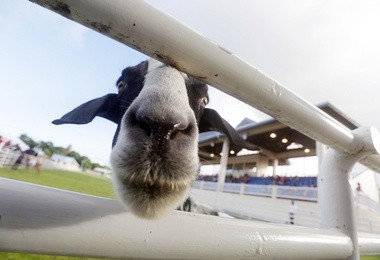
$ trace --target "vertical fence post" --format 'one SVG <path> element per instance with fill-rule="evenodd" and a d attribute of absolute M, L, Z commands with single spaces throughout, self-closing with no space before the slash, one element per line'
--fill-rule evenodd
<path fill-rule="evenodd" d="M 272 187 L 272 191 L 271 195 L 272 199 L 276 199 L 277 198 L 277 194 L 278 188 L 276 184 L 274 184 L 270 187 Z"/>
<path fill-rule="evenodd" d="M 246 184 L 245 183 L 241 183 L 240 185 L 240 189 L 239 193 L 240 195 L 244 195 L 246 188 Z"/>
<path fill-rule="evenodd" d="M 229 151 L 229 140 L 226 138 L 223 143 L 221 159 L 220 160 L 220 170 L 218 176 L 218 182 L 217 191 L 221 192 L 222 191 L 223 191 L 225 180 L 227 167 Z"/>
<path fill-rule="evenodd" d="M 334 228 L 340 229 L 344 233 L 350 237 L 353 244 L 353 253 L 349 259 L 360 259 L 354 209 L 354 200 L 351 187 L 348 180 L 351 171 L 356 162 L 368 155 L 380 152 L 380 137 L 378 131 L 372 127 L 363 127 L 353 131 L 354 135 L 354 139 L 352 143 L 352 153 L 341 152 L 334 149 L 329 149 L 325 155 L 321 166 L 321 170 L 318 177 L 319 195 L 319 201 L 321 209 L 321 228 L 329 229 Z"/>

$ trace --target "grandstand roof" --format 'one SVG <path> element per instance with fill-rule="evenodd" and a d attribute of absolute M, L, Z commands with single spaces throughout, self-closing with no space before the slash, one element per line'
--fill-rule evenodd
<path fill-rule="evenodd" d="M 297 157 L 316 156 L 316 142 L 312 139 L 296 130 L 291 128 L 284 124 L 274 119 L 267 120 L 262 122 L 255 122 L 246 118 L 235 128 L 243 138 L 244 137 L 250 142 L 257 145 L 261 148 L 260 154 L 268 157 L 271 159 L 279 159 L 279 164 L 286 164 L 287 159 Z M 198 143 L 199 147 L 199 154 L 202 164 L 217 164 L 220 160 L 220 155 L 225 137 L 224 135 L 217 132 L 208 132 L 200 134 Z M 350 129 L 356 129 L 359 125 L 337 108 L 329 103 L 325 103 L 317 106 L 323 111 Z M 230 144 L 230 153 L 229 157 L 234 157 L 245 154 L 253 154 Z"/>

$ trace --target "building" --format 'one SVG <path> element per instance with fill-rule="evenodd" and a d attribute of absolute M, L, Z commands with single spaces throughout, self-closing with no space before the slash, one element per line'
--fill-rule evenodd
<path fill-rule="evenodd" d="M 57 154 L 53 154 L 50 159 L 51 160 L 45 160 L 42 168 L 58 169 L 62 170 L 75 171 L 81 171 L 80 165 L 79 164 L 74 158 L 62 155 Z"/>
<path fill-rule="evenodd" d="M 212 174 L 218 174 L 218 185 L 223 186 L 225 181 L 226 177 L 231 175 L 235 178 L 241 177 L 247 174 L 251 177 L 261 177 L 281 175 L 292 176 L 317 176 L 320 164 L 322 160 L 327 147 L 302 133 L 276 120 L 272 119 L 262 122 L 257 123 L 245 118 L 236 128 L 238 132 L 243 138 L 252 143 L 257 145 L 262 149 L 259 151 L 248 151 L 229 143 L 225 136 L 217 132 L 209 132 L 200 134 L 199 139 L 199 155 L 202 167 L 201 174 L 204 173 L 204 169 L 211 170 Z M 329 103 L 325 103 L 318 106 L 321 110 L 333 118 L 340 124 L 352 130 L 358 128 L 359 125 L 337 108 Z M 302 169 L 299 173 L 288 171 L 298 158 L 302 158 L 304 165 L 314 169 L 306 172 Z M 379 201 L 378 186 L 376 182 L 366 181 L 367 185 L 373 185 L 367 189 L 372 191 L 367 195 L 375 201 Z M 374 176 L 375 173 L 367 169 L 363 170 L 359 169 L 356 173 L 354 168 L 355 179 L 363 172 L 370 176 Z M 224 161 L 223 158 L 229 158 Z M 367 177 L 373 179 L 375 177 Z M 353 182 L 353 186 L 357 184 Z"/>

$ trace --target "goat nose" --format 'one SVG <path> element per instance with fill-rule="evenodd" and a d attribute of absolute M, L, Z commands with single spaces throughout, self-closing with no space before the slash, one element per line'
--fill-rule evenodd
<path fill-rule="evenodd" d="M 136 122 L 139 127 L 144 130 L 147 135 L 154 138 L 160 139 L 164 139 L 168 140 L 170 139 L 174 139 L 176 135 L 180 132 L 186 133 L 191 129 L 185 117 L 179 115 L 167 117 L 163 116 L 159 116 L 151 114 L 141 113 L 136 113 Z"/>

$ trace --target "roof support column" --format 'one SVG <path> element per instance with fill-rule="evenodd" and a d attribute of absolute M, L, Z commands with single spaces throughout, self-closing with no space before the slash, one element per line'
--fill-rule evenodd
<path fill-rule="evenodd" d="M 225 182 L 227 165 L 228 161 L 229 149 L 229 140 L 226 138 L 223 143 L 222 153 L 220 163 L 220 168 L 218 176 L 218 182 L 217 191 L 223 191 L 224 184 Z"/>
<path fill-rule="evenodd" d="M 273 160 L 273 176 L 274 178 L 277 174 L 278 176 L 278 169 L 279 161 L 277 158 Z"/>
<path fill-rule="evenodd" d="M 259 177 L 263 177 L 267 176 L 267 172 L 269 160 L 267 157 L 260 154 L 259 154 L 258 158 L 257 169 L 257 176 Z"/>

